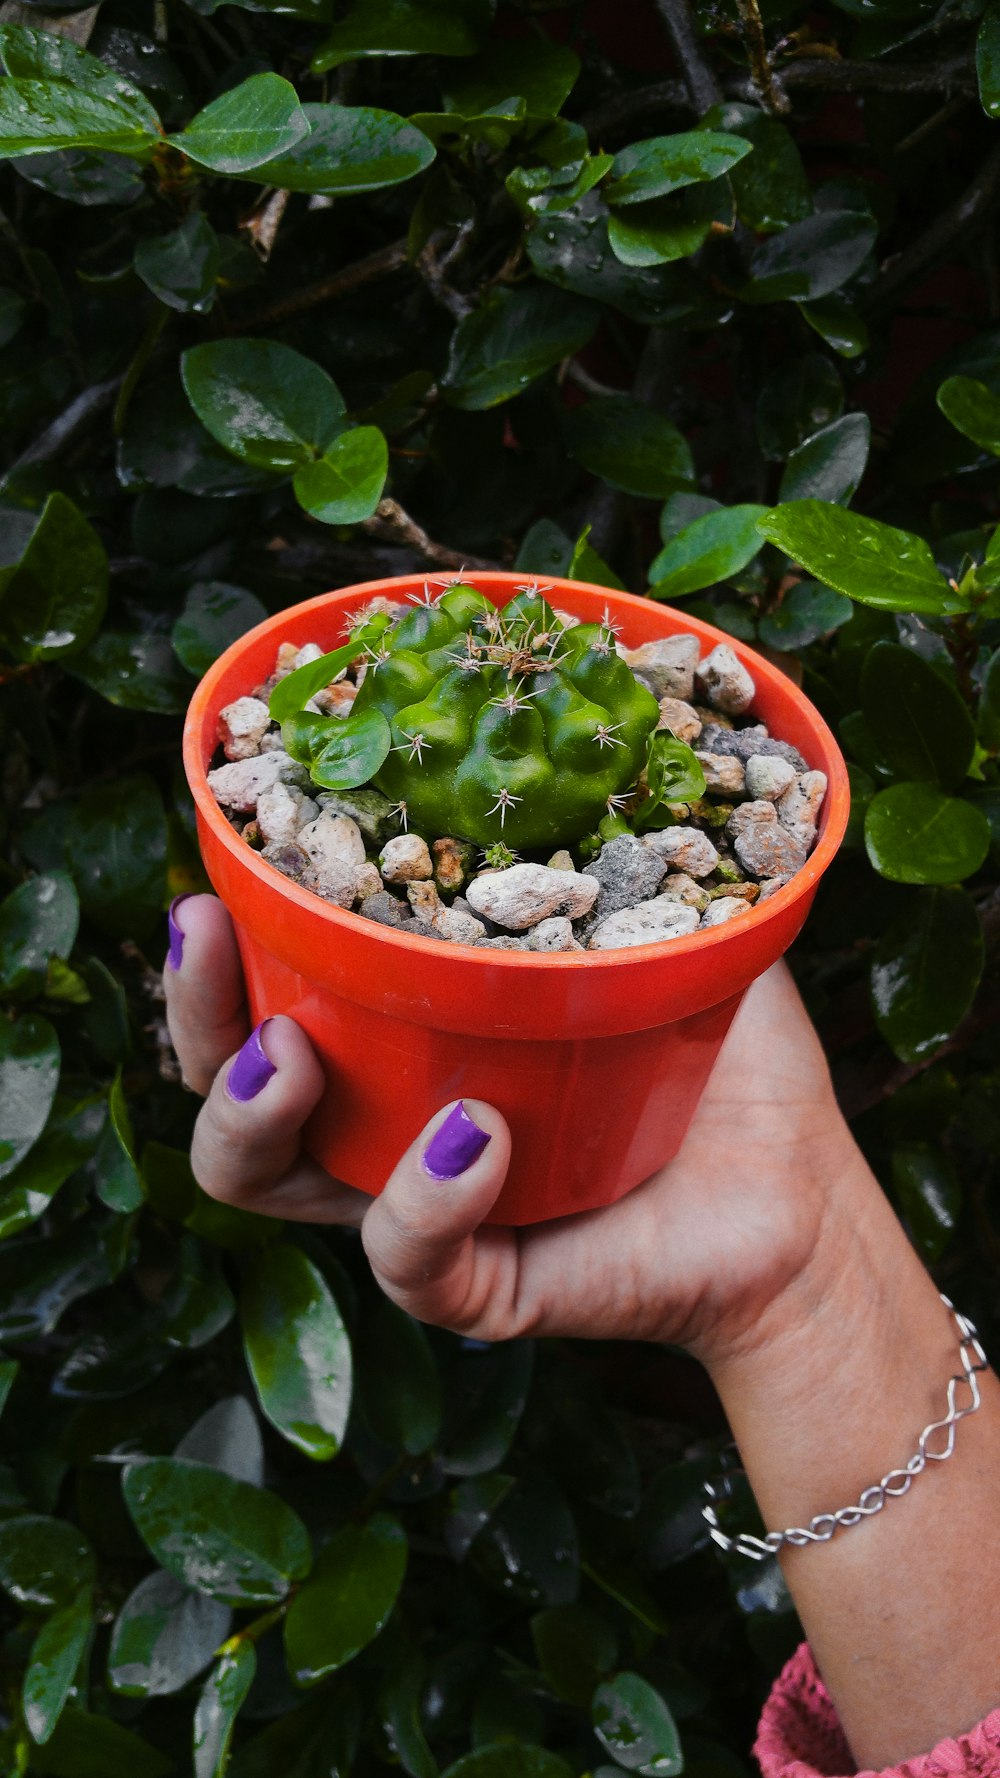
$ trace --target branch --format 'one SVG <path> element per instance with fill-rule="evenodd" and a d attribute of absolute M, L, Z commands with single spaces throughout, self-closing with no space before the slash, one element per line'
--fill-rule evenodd
<path fill-rule="evenodd" d="M 888 261 L 870 289 L 862 306 L 863 312 L 868 313 L 881 309 L 896 299 L 898 292 L 958 244 L 983 228 L 1000 199 L 1000 144 L 989 153 L 975 177 L 958 200 L 934 220 L 927 230 L 898 255 Z"/>
<path fill-rule="evenodd" d="M 456 551 L 449 546 L 433 541 L 416 521 L 392 498 L 383 498 L 373 516 L 362 523 L 361 529 L 376 538 L 405 543 L 423 562 L 455 570 L 488 570 L 500 568 L 504 565 L 491 559 L 477 557 Z"/>
<path fill-rule="evenodd" d="M 50 461 L 73 443 L 87 428 L 91 420 L 113 402 L 122 381 L 122 377 L 115 377 L 84 391 L 37 437 L 4 473 L 2 479 L 5 484 L 27 467 Z"/>
<path fill-rule="evenodd" d="M 775 81 L 766 41 L 764 26 L 757 0 L 736 0 L 737 7 L 757 101 L 765 109 L 775 115 L 787 112 L 791 107 L 783 87 Z"/>
<path fill-rule="evenodd" d="M 240 329 L 273 323 L 350 292 L 376 279 L 401 269 L 408 262 L 407 241 L 405 237 L 381 248 L 323 280 L 297 291 L 267 307 L 239 320 Z"/>
<path fill-rule="evenodd" d="M 665 25 L 675 53 L 682 69 L 692 108 L 699 116 L 721 101 L 724 96 L 715 74 L 705 56 L 698 38 L 688 0 L 656 0 L 658 10 Z"/>

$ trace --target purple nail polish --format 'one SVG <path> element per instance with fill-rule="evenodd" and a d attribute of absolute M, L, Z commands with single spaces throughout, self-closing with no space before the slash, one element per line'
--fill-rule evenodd
<path fill-rule="evenodd" d="M 182 902 L 189 898 L 185 893 L 174 898 L 168 911 L 168 936 L 169 942 L 167 959 L 172 969 L 176 971 L 181 967 L 183 956 L 184 933 L 176 919 L 176 911 Z"/>
<path fill-rule="evenodd" d="M 226 1082 L 226 1091 L 231 1098 L 242 1103 L 252 1100 L 262 1089 L 276 1071 L 276 1066 L 268 1059 L 261 1042 L 261 1032 L 269 1021 L 264 1020 L 252 1032 L 237 1055 L 230 1069 Z"/>
<path fill-rule="evenodd" d="M 459 1101 L 429 1142 L 423 1156 L 423 1166 L 430 1176 L 437 1180 L 450 1180 L 467 1170 L 482 1153 L 492 1138 L 490 1134 L 480 1128 L 468 1114 L 463 1103 Z"/>

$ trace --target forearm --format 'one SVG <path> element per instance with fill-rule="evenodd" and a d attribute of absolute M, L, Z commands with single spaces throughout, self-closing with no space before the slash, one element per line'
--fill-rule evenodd
<path fill-rule="evenodd" d="M 806 1524 L 814 1514 L 853 1504 L 863 1490 L 913 1455 L 923 1426 L 944 1417 L 948 1377 L 959 1371 L 958 1332 L 863 1160 L 852 1145 L 831 1191 L 829 1216 L 812 1265 L 761 1325 L 756 1339 L 710 1365 L 768 1530 Z M 930 1463 L 903 1498 L 890 1499 L 876 1516 L 836 1532 L 829 1543 L 784 1550 L 781 1563 L 805 1629 L 859 1767 L 880 1767 L 928 1751 L 937 1741 L 968 1729 L 1000 1702 L 1000 1387 L 991 1371 L 981 1375 L 982 1408 L 957 1426 L 955 1453 L 947 1463 Z"/>

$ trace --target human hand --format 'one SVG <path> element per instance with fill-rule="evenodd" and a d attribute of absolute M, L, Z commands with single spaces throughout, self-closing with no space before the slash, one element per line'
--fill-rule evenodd
<path fill-rule="evenodd" d="M 455 1106 L 444 1106 L 403 1156 L 376 1200 L 333 1179 L 301 1150 L 300 1129 L 325 1088 L 322 1071 L 306 1037 L 291 1019 L 275 1016 L 249 1044 L 234 1078 L 230 1071 L 250 1029 L 239 959 L 229 916 L 214 897 L 186 897 L 176 922 L 183 930 L 183 960 L 165 969 L 169 1026 L 186 1080 L 206 1097 L 191 1149 L 195 1173 L 205 1190 L 224 1201 L 284 1219 L 358 1226 L 375 1275 L 386 1294 L 415 1316 L 491 1342 L 533 1334 L 670 1341 L 687 1346 L 710 1365 L 760 1337 L 793 1296 L 803 1307 L 847 1263 L 865 1190 L 875 1189 L 836 1106 L 822 1049 L 786 967 L 778 964 L 748 990 L 676 1159 L 612 1206 L 519 1230 L 482 1225 L 503 1184 L 510 1156 L 510 1133 L 498 1110 L 478 1100 L 464 1100 L 465 1112 L 487 1139 L 481 1153 L 451 1179 L 433 1177 L 423 1158 Z"/>

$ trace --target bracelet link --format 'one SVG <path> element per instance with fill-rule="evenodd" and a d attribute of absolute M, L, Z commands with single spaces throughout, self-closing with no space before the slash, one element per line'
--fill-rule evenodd
<path fill-rule="evenodd" d="M 989 1366 L 974 1323 L 956 1310 L 948 1297 L 941 1293 L 941 1300 L 956 1323 L 960 1337 L 959 1356 L 963 1373 L 950 1377 L 947 1388 L 947 1414 L 923 1429 L 918 1440 L 918 1449 L 903 1467 L 890 1470 L 880 1482 L 865 1488 L 855 1505 L 814 1516 L 807 1527 L 792 1527 L 757 1537 L 747 1532 L 731 1537 L 720 1528 L 718 1508 L 732 1497 L 734 1476 L 743 1472 L 734 1466 L 702 1486 L 707 1498 L 701 1509 L 713 1540 L 726 1554 L 736 1554 L 760 1561 L 776 1554 L 785 1545 L 796 1547 L 828 1542 L 840 1528 L 849 1528 L 882 1511 L 888 1499 L 902 1497 L 930 1462 L 945 1462 L 954 1452 L 958 1422 L 978 1409 L 982 1400 L 977 1376 Z M 932 1450 L 930 1442 L 938 1432 L 944 1435 L 944 1447 Z M 968 1389 L 968 1402 L 959 1406 L 958 1390 Z"/>

